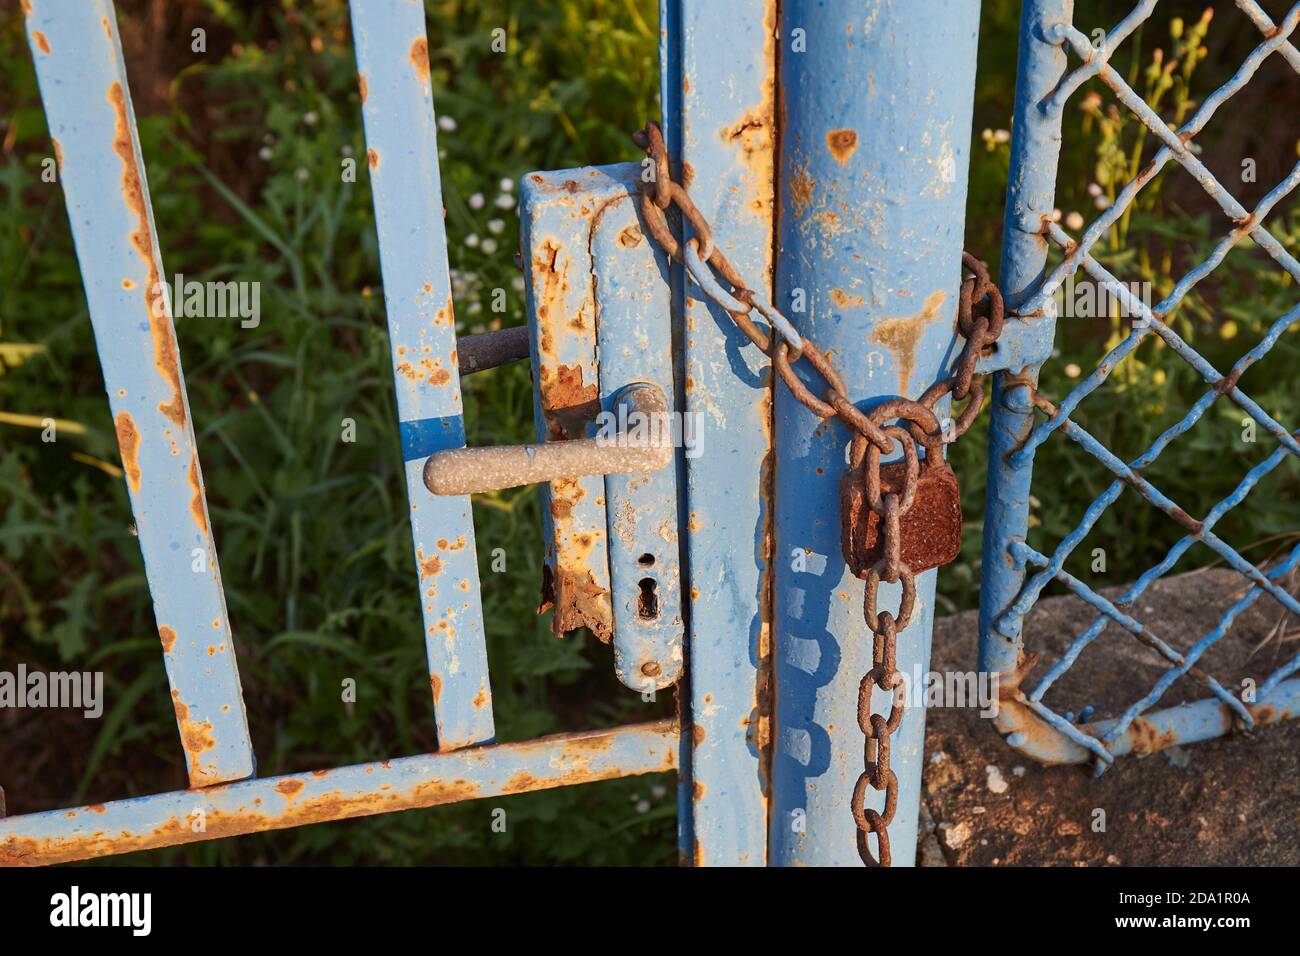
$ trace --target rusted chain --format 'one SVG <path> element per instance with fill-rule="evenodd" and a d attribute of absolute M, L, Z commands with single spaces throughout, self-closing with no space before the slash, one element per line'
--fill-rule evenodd
<path fill-rule="evenodd" d="M 785 317 L 747 285 L 714 240 L 712 228 L 684 188 L 673 179 L 662 132 L 653 121 L 632 137 L 646 153 L 648 162 L 641 180 L 641 213 L 649 233 L 670 258 L 684 265 L 706 295 L 729 314 L 749 340 L 771 357 L 773 368 L 795 398 L 821 419 L 838 418 L 852 433 L 849 474 L 864 484 L 866 505 L 879 517 L 883 545 L 880 559 L 860 574 L 864 581 L 864 618 L 872 636 L 872 667 L 860 681 L 857 714 L 864 741 L 864 769 L 854 785 L 849 805 L 857 828 L 857 848 L 864 865 L 890 866 L 891 854 L 888 832 L 898 801 L 898 779 L 890 764 L 890 743 L 905 714 L 905 682 L 897 667 L 897 634 L 910 624 L 916 605 L 916 574 L 901 558 L 901 519 L 914 505 L 923 467 L 944 461 L 943 445 L 963 435 L 981 411 L 984 389 L 975 372 L 982 351 L 996 342 L 1006 320 L 1002 298 L 983 261 L 963 251 L 964 278 L 960 289 L 957 328 L 966 341 L 950 375 L 929 387 L 919 399 L 892 398 L 861 412 L 849 399 L 843 380 L 823 351 L 799 335 Z M 901 448 L 904 463 L 900 487 L 883 489 L 881 456 L 890 454 Z M 933 409 L 948 394 L 956 401 L 969 400 L 957 419 L 945 430 Z M 900 584 L 902 592 L 898 614 L 877 609 L 880 583 Z M 827 384 L 820 397 L 799 377 L 793 365 L 802 358 Z M 675 206 L 692 232 L 685 249 L 676 237 L 666 215 Z M 893 696 L 888 716 L 873 712 L 872 692 L 877 688 Z M 885 793 L 881 812 L 865 806 L 868 789 Z M 756 310 L 769 322 L 770 334 L 759 327 L 749 315 Z M 732 288 L 722 287 L 707 270 L 711 269 Z M 877 850 L 872 854 L 868 838 L 875 833 Z M 924 462 L 919 458 L 917 446 L 925 448 Z"/>

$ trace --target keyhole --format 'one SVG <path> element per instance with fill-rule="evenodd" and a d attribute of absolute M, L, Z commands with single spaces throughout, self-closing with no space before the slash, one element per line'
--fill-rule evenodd
<path fill-rule="evenodd" d="M 657 582 L 652 578 L 646 578 L 640 579 L 639 584 L 638 614 L 642 620 L 652 620 L 657 618 L 659 612 L 657 590 Z"/>

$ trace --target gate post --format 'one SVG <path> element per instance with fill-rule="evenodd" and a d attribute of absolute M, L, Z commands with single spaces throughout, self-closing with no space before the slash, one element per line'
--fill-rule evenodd
<path fill-rule="evenodd" d="M 1074 0 L 1026 0 L 1022 8 L 1018 47 L 1019 55 L 1010 168 L 1021 172 L 1008 184 L 1000 278 L 1008 314 L 1051 324 L 1048 336 L 1054 335 L 1055 315 L 1050 305 L 1046 316 L 1022 316 L 1019 311 L 1040 285 L 1048 258 L 1049 243 L 1041 224 L 1052 213 L 1061 140 L 1061 107 L 1046 104 L 1067 69 L 1065 47 L 1049 38 L 1049 30 L 1057 23 L 1071 23 Z M 1035 419 L 1029 391 L 1037 386 L 1039 367 L 1033 364 L 1016 377 L 1002 371 L 994 377 L 991 407 L 979 630 L 980 634 L 979 669 L 983 673 L 1015 676 L 1020 663 L 1020 633 L 1001 634 L 995 624 L 1019 594 L 1026 578 L 1024 565 L 1015 563 L 1009 550 L 1012 541 L 1024 542 L 1028 526 L 1032 458 L 1017 465 L 1010 456 L 1026 439 Z"/>
<path fill-rule="evenodd" d="M 776 301 L 804 336 L 826 351 L 844 378 L 849 399 L 863 410 L 895 394 L 915 399 L 943 373 L 956 354 L 955 319 L 958 301 L 977 42 L 979 3 L 917 0 L 905 4 L 856 0 L 786 0 L 780 8 L 780 203 Z M 773 865 L 860 865 L 849 796 L 863 768 L 864 739 L 855 714 L 859 682 L 872 665 L 872 637 L 863 620 L 863 583 L 848 572 L 840 552 L 838 488 L 850 435 L 840 423 L 820 421 L 780 383 L 775 386 L 776 431 L 775 562 L 775 644 L 776 706 L 769 843 Z M 928 669 L 936 574 L 917 575 L 918 607 L 911 626 L 899 633 L 897 663 L 910 689 L 906 715 L 892 739 L 891 764 L 899 780 L 897 813 L 889 829 L 895 863 L 914 862 L 925 716 L 917 685 Z M 881 587 L 881 609 L 898 609 L 899 588 Z M 889 696 L 877 690 L 873 709 L 886 714 Z M 883 809 L 880 794 L 869 790 L 866 806 Z"/>

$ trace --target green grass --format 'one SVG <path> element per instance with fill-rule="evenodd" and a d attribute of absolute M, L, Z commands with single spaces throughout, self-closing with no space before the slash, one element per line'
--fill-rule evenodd
<path fill-rule="evenodd" d="M 261 774 L 279 773 L 426 751 L 433 743 L 370 200 L 365 180 L 341 182 L 340 163 L 365 154 L 345 3 L 187 1 L 168 20 L 172 40 L 129 62 L 164 262 L 169 273 L 260 281 L 263 319 L 257 330 L 200 319 L 177 328 Z M 28 779 L 22 767 L 3 767 L 11 813 L 184 785 L 148 594 L 123 482 L 111 473 L 117 452 L 60 190 L 38 176 L 50 148 L 20 21 L 8 8 L 0 21 L 0 88 L 11 91 L 0 115 L 0 343 L 38 347 L 0 351 L 0 411 L 80 422 L 85 432 L 43 444 L 38 429 L 0 422 L 0 659 L 48 667 L 106 667 L 108 711 L 90 735 L 71 730 L 58 765 Z M 523 322 L 515 212 L 497 206 L 501 183 L 528 172 L 635 158 L 627 133 L 658 113 L 655 0 L 566 0 L 544 4 L 428 0 L 429 32 L 439 113 L 457 124 L 439 136 L 460 332 Z M 670 777 L 628 780 L 322 826 L 141 855 L 136 859 L 205 862 L 667 863 L 674 858 L 674 781 Z M 607 649 L 579 634 L 557 642 L 535 613 L 542 550 L 535 488 L 476 498 L 475 513 L 499 735 L 506 740 L 665 715 L 670 699 L 648 705 L 615 686 Z M 1295 299 L 1295 285 L 1246 248 L 1176 315 L 1177 328 L 1223 370 Z M 1145 344 L 1128 370 L 1087 402 L 1079 419 L 1124 456 L 1134 457 L 1204 389 L 1198 378 L 1165 349 Z M 1153 190 L 1105 259 L 1125 276 L 1150 278 L 1161 295 L 1174 276 L 1204 256 L 1224 227 L 1221 216 Z M 1239 415 L 1220 402 L 1195 433 L 1173 444 L 1152 477 L 1192 513 L 1204 513 L 1271 444 L 1241 445 Z M 1038 456 L 1043 491 L 1033 517 L 1049 544 L 1066 534 L 1110 478 L 1059 439 Z M 515 365 L 465 380 L 470 444 L 517 442 L 532 436 L 528 370 Z M 1081 113 L 1071 115 L 1061 179 L 1061 208 L 1090 212 L 1087 184 L 1150 146 Z M 1130 495 L 1093 533 L 1107 547 L 1110 580 L 1129 581 L 1163 554 L 1176 532 Z M 976 127 L 1009 125 L 1017 3 L 985 3 Z M 955 450 L 969 526 L 962 560 L 940 578 L 948 610 L 976 602 L 985 463 L 979 425 Z M 1268 507 L 1238 508 L 1220 529 L 1262 560 L 1300 520 L 1294 462 L 1255 492 Z M 967 243 L 996 264 L 1007 156 L 976 134 Z M 1070 387 L 1069 364 L 1089 370 L 1123 328 L 1108 320 L 1061 325 L 1059 358 L 1044 375 L 1044 390 L 1058 398 Z M 1293 380 L 1300 353 L 1294 331 L 1242 384 L 1284 423 L 1300 420 Z M 210 55 L 196 62 L 177 38 L 195 21 L 208 26 Z M 1300 255 L 1300 227 L 1293 208 L 1275 215 L 1278 240 Z M 518 47 L 510 57 L 490 53 L 490 30 L 504 25 Z M 1196 97 L 1191 80 L 1168 93 L 1170 118 Z M 149 2 L 122 2 L 123 25 L 138 26 Z M 346 676 L 358 681 L 357 704 L 343 706 L 338 687 Z M 507 289 L 508 311 L 491 312 L 492 289 Z M 508 832 L 493 833 L 491 810 L 507 809 Z M 490 553 L 505 548 L 508 573 L 491 571 Z M 356 443 L 338 440 L 344 419 L 355 421 Z M 1145 69 L 1150 40 L 1130 68 Z"/>

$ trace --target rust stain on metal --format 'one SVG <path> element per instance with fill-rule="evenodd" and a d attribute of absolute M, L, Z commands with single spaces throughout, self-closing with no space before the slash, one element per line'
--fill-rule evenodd
<path fill-rule="evenodd" d="M 57 138 L 51 138 L 52 146 L 54 153 L 58 171 L 62 174 L 64 167 L 64 163 L 61 145 Z"/>
<path fill-rule="evenodd" d="M 358 73 L 358 82 L 360 98 L 360 102 L 364 105 L 368 98 L 368 80 L 365 73 Z"/>
<path fill-rule="evenodd" d="M 429 81 L 430 72 L 427 39 L 422 36 L 415 39 L 410 48 L 409 59 L 420 79 L 425 82 Z"/>
<path fill-rule="evenodd" d="M 209 530 L 204 502 L 204 493 L 198 469 L 197 456 L 192 454 L 187 476 L 192 493 L 190 508 L 195 523 L 203 534 L 207 535 Z"/>
<path fill-rule="evenodd" d="M 435 325 L 450 327 L 454 325 L 454 306 L 452 300 L 449 296 L 444 306 L 435 313 L 434 320 Z"/>
<path fill-rule="evenodd" d="M 946 293 L 937 290 L 925 299 L 922 310 L 914 315 L 884 319 L 873 328 L 870 338 L 872 343 L 885 347 L 892 354 L 899 381 L 898 393 L 907 396 L 911 376 L 915 368 L 916 350 L 928 325 L 937 318 L 946 299 Z"/>
<path fill-rule="evenodd" d="M 138 460 L 140 435 L 129 412 L 124 411 L 117 414 L 114 419 L 116 435 L 126 475 L 132 491 L 139 492 L 141 485 L 141 471 Z"/>
<path fill-rule="evenodd" d="M 795 169 L 790 183 L 791 197 L 795 218 L 802 218 L 806 210 L 812 204 L 816 182 L 809 174 L 806 166 L 800 166 Z"/>
<path fill-rule="evenodd" d="M 1160 730 L 1148 720 L 1138 717 L 1133 720 L 1126 734 L 1131 742 L 1131 752 L 1135 755 L 1140 756 L 1153 753 L 1174 745 L 1179 741 L 1175 729 Z"/>
<path fill-rule="evenodd" d="M 144 297 L 153 342 L 155 365 L 172 390 L 172 399 L 159 405 L 159 410 L 177 426 L 184 425 L 186 421 L 183 391 L 181 385 L 177 344 L 168 309 L 155 306 L 155 298 L 162 285 L 160 278 L 138 158 L 132 137 L 125 92 L 120 82 L 115 81 L 108 89 L 108 99 L 115 112 L 115 128 L 113 146 L 122 163 L 122 191 L 125 202 L 138 221 L 130 237 L 131 242 L 147 269 Z"/>
<path fill-rule="evenodd" d="M 506 783 L 504 789 L 506 792 L 513 793 L 526 792 L 537 788 L 538 784 L 537 778 L 533 775 L 524 771 L 520 771 L 512 776 Z"/>
<path fill-rule="evenodd" d="M 431 673 L 430 678 L 431 695 L 435 708 L 438 706 L 442 690 L 442 682 L 440 676 Z"/>
<path fill-rule="evenodd" d="M 212 725 L 205 721 L 201 722 L 191 719 L 188 706 L 181 700 L 179 691 L 173 689 L 172 694 L 176 716 L 181 735 L 183 748 L 189 757 L 191 777 L 212 776 L 212 769 L 203 765 L 200 759 L 202 754 L 217 747 L 212 734 Z"/>
<path fill-rule="evenodd" d="M 861 307 L 865 301 L 863 296 L 846 293 L 845 291 L 838 288 L 832 288 L 829 294 L 832 301 L 835 306 L 842 309 Z"/>
<path fill-rule="evenodd" d="M 836 161 L 842 166 L 846 164 L 858 146 L 858 137 L 856 131 L 847 128 L 829 131 L 826 137 L 828 149 Z"/>
<path fill-rule="evenodd" d="M 173 628 L 164 625 L 159 628 L 159 634 L 163 649 L 165 654 L 170 654 L 177 640 L 177 634 Z"/>
<path fill-rule="evenodd" d="M 274 788 L 279 793 L 291 801 L 304 789 L 305 783 L 301 780 L 294 778 L 288 778 L 277 783 Z"/>
<path fill-rule="evenodd" d="M 578 365 L 559 365 L 552 374 L 550 367 L 543 367 L 540 375 L 543 415 L 548 427 L 549 440 L 567 440 L 584 438 L 587 426 L 600 411 L 598 386 L 595 382 L 584 384 L 584 369 Z"/>
<path fill-rule="evenodd" d="M 49 55 L 51 52 L 51 47 L 47 37 L 42 31 L 33 31 L 32 36 L 33 40 L 42 53 Z"/>
<path fill-rule="evenodd" d="M 373 170 L 377 169 L 380 163 L 380 156 L 377 150 L 373 148 L 367 148 L 367 162 L 370 169 Z"/>
<path fill-rule="evenodd" d="M 417 552 L 417 558 L 420 568 L 421 577 L 426 578 L 436 576 L 442 571 L 442 562 L 440 557 L 435 554 L 424 557 L 422 549 Z"/>
<path fill-rule="evenodd" d="M 588 568 L 571 568 L 562 566 L 554 568 L 548 563 L 543 566 L 543 577 L 538 614 L 554 608 L 553 632 L 558 636 L 585 626 L 604 644 L 612 641 L 612 613 L 608 591 L 599 585 Z"/>

